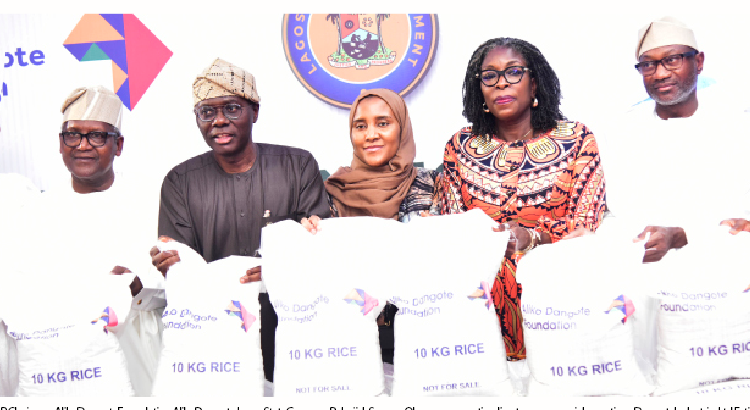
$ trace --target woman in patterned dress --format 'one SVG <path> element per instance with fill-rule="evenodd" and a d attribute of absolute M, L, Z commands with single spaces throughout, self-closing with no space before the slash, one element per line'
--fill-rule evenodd
<path fill-rule="evenodd" d="M 491 292 L 501 326 L 508 360 L 525 359 L 520 299 L 522 290 L 515 278 L 517 263 L 523 255 L 537 246 L 554 243 L 574 231 L 594 230 L 599 226 L 605 210 L 605 187 L 598 149 L 593 133 L 583 124 L 566 120 L 559 108 L 561 96 L 558 78 L 538 49 L 526 41 L 509 38 L 498 38 L 487 41 L 475 50 L 468 64 L 463 87 L 463 114 L 472 125 L 457 132 L 446 144 L 444 156 L 444 180 L 439 185 L 441 214 L 461 213 L 478 207 L 500 224 L 499 230 L 512 230 L 502 266 L 496 278 Z"/>

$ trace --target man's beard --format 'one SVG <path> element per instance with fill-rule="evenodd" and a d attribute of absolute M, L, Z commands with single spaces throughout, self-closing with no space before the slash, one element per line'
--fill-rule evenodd
<path fill-rule="evenodd" d="M 670 106 L 679 104 L 687 100 L 694 91 L 696 90 L 697 86 L 693 86 L 692 88 L 688 89 L 682 89 L 681 87 L 679 94 L 675 98 L 671 99 L 662 100 L 656 95 L 650 95 L 655 102 L 660 105 Z"/>
<path fill-rule="evenodd" d="M 684 82 L 678 82 L 676 85 L 678 92 L 676 96 L 670 99 L 663 99 L 656 93 L 648 93 L 651 97 L 657 104 L 667 106 L 671 106 L 680 104 L 687 100 L 690 96 L 697 88 L 697 77 L 693 77 Z"/>

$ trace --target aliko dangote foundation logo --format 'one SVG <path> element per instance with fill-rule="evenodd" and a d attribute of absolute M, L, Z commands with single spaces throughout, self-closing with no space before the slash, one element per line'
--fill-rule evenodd
<path fill-rule="evenodd" d="M 284 18 L 282 32 L 286 56 L 292 70 L 302 85 L 318 98 L 330 104 L 347 109 L 363 89 L 388 88 L 404 96 L 415 88 L 430 68 L 437 47 L 438 37 L 438 27 L 437 16 L 433 14 L 286 14 Z"/>

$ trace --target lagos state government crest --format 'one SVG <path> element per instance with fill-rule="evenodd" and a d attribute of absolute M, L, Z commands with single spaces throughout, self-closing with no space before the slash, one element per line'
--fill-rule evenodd
<path fill-rule="evenodd" d="M 288 14 L 284 16 L 282 33 L 286 57 L 294 74 L 303 86 L 319 99 L 336 106 L 348 109 L 362 89 L 379 88 L 388 88 L 404 96 L 416 87 L 429 69 L 437 49 L 438 33 L 437 15 L 432 14 Z"/>

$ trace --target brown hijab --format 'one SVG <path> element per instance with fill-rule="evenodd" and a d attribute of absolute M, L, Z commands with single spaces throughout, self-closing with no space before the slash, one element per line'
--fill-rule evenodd
<path fill-rule="evenodd" d="M 400 204 L 406 196 L 417 174 L 417 170 L 412 166 L 416 152 L 411 123 L 405 102 L 399 95 L 389 89 L 373 89 L 363 90 L 352 105 L 349 119 L 351 131 L 352 121 L 359 103 L 365 98 L 372 96 L 380 98 L 388 104 L 400 126 L 400 143 L 395 156 L 385 165 L 378 167 L 369 166 L 354 154 L 350 167 L 342 167 L 325 181 L 326 190 L 331 196 L 340 216 L 374 216 L 386 218 L 397 218 Z"/>

